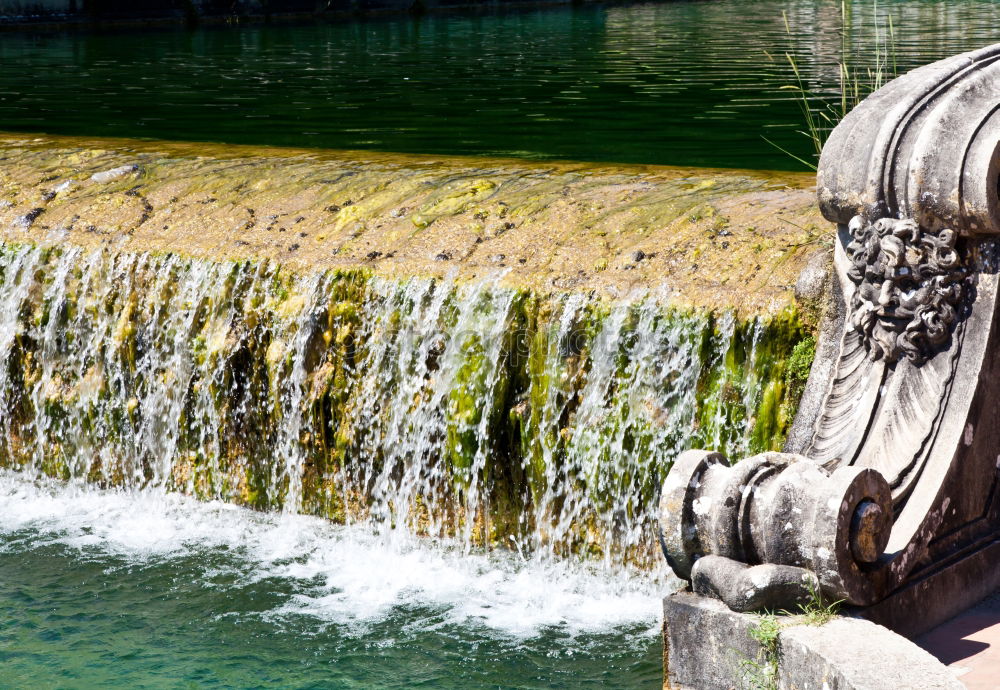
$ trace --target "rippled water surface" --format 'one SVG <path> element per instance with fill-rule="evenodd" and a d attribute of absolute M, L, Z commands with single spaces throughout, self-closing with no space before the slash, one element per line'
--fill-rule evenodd
<path fill-rule="evenodd" d="M 201 503 L 157 492 L 117 493 L 28 480 L 0 472 L 0 687 L 37 688 L 284 687 L 288 688 L 659 687 L 658 588 L 649 582 L 620 576 L 614 579 L 578 567 L 521 560 L 512 554 L 468 554 L 448 543 L 417 543 L 401 535 L 376 535 L 364 529 L 339 528 L 313 518 L 259 514 L 218 503 Z"/>
<path fill-rule="evenodd" d="M 779 169 L 803 166 L 764 141 L 765 137 L 807 159 L 812 147 L 801 133 L 801 110 L 789 85 L 795 82 L 784 53 L 794 55 L 809 89 L 831 99 L 839 89 L 839 61 L 847 54 L 861 75 L 876 61 L 876 26 L 885 34 L 892 14 L 898 71 L 1000 40 L 1000 3 L 984 0 L 879 2 L 876 22 L 870 0 L 849 1 L 849 26 L 843 35 L 840 0 L 705 0 L 558 9 L 491 16 L 444 16 L 359 23 L 85 34 L 2 34 L 0 48 L 0 129 L 443 154 L 510 155 L 522 157 Z"/>

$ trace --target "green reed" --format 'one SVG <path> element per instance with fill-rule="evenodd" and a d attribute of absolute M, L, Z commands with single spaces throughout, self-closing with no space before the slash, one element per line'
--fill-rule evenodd
<path fill-rule="evenodd" d="M 813 91 L 805 80 L 796 56 L 790 51 L 785 51 L 784 56 L 790 67 L 795 82 L 782 88 L 794 91 L 802 112 L 804 128 L 798 132 L 807 137 L 813 145 L 815 161 L 807 160 L 791 152 L 765 137 L 766 141 L 812 170 L 816 170 L 818 160 L 827 139 L 838 123 L 855 107 L 870 94 L 898 75 L 897 44 L 892 16 L 889 12 L 880 17 L 877 0 L 872 3 L 871 25 L 874 37 L 874 59 L 867 59 L 863 52 L 865 45 L 856 45 L 852 39 L 855 26 L 853 5 L 846 0 L 842 0 L 840 6 L 840 34 L 839 87 L 835 98 Z M 790 40 L 795 38 L 786 11 L 782 15 L 786 33 Z"/>

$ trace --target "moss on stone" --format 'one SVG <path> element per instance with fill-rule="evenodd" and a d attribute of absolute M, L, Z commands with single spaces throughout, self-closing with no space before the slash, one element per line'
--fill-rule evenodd
<path fill-rule="evenodd" d="M 797 405 L 816 345 L 789 295 L 800 256 L 785 229 L 768 221 L 773 205 L 792 203 L 804 224 L 815 214 L 808 191 L 751 173 L 554 165 L 384 157 L 369 161 L 254 150 L 197 158 L 181 145 L 109 143 L 98 151 L 71 140 L 5 141 L 0 195 L 16 205 L 0 212 L 2 281 L 10 281 L 24 251 L 37 253 L 6 367 L 0 463 L 110 485 L 162 482 L 171 489 L 263 509 L 282 508 L 294 486 L 283 453 L 297 458 L 298 510 L 342 521 L 371 514 L 373 477 L 397 477 L 414 461 L 442 480 L 434 491 L 418 492 L 393 517 L 428 533 L 466 532 L 475 541 L 501 543 L 532 533 L 561 553 L 606 557 L 617 527 L 645 519 L 674 453 L 691 446 L 718 448 L 732 457 L 781 447 Z M 435 329 L 456 340 L 443 361 L 443 347 L 431 343 L 411 400 L 390 396 L 412 372 L 388 367 L 365 380 L 367 357 L 441 298 Z M 429 437 L 425 457 L 396 458 L 372 436 L 389 414 L 414 414 L 440 403 L 441 428 Z M 77 182 L 77 188 L 56 197 L 27 231 L 11 225 L 40 187 L 39 169 Z M 561 490 L 585 497 L 570 529 L 558 534 L 553 526 Z M 104 184 L 88 183 L 90 175 L 138 159 L 136 174 Z M 66 334 L 55 351 L 43 351 L 40 334 L 50 327 Z M 651 541 L 629 543 L 628 559 L 647 563 Z M 297 366 L 305 375 L 293 410 L 287 388 Z M 425 291 L 407 289 L 450 266 L 452 278 L 431 278 Z M 75 256 L 65 276 L 57 278 L 56 267 Z M 443 380 L 448 386 L 439 399 L 429 393 Z M 152 367 L 144 356 L 155 349 L 160 360 Z M 286 422 L 293 413 L 301 423 L 293 432 Z M 162 430 L 149 420 L 167 413 Z M 97 330 L 67 327 L 85 320 Z M 758 205 L 734 212 L 735 202 Z"/>
<path fill-rule="evenodd" d="M 713 309 L 733 308 L 742 314 L 776 313 L 791 303 L 790 287 L 826 229 L 815 204 L 812 178 L 806 175 L 676 168 L 366 154 L 193 144 L 0 135 L 0 198 L 12 202 L 0 211 L 0 230 L 10 241 L 74 242 L 87 247 L 107 245 L 134 252 L 181 252 L 206 259 L 271 259 L 299 269 L 368 269 L 385 276 L 458 274 L 473 280 L 499 268 L 506 269 L 505 285 L 545 292 L 554 288 L 595 289 L 614 297 L 639 286 L 669 286 L 676 304 Z M 35 208 L 43 210 L 26 228 L 17 220 Z M 134 165 L 137 169 L 105 180 L 100 174 Z"/>

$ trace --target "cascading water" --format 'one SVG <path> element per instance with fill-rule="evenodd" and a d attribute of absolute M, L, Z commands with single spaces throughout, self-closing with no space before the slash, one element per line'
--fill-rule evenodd
<path fill-rule="evenodd" d="M 19 651 L 5 656 L 5 679 L 16 685 L 192 683 L 225 685 L 432 687 L 574 685 L 654 686 L 661 674 L 656 628 L 665 574 L 654 543 L 656 487 L 677 452 L 691 445 L 716 447 L 735 455 L 779 445 L 797 396 L 787 360 L 804 331 L 792 313 L 743 323 L 736 316 L 674 309 L 656 292 L 610 299 L 589 293 L 538 294 L 503 286 L 501 274 L 476 283 L 430 278 L 389 279 L 358 272 L 295 273 L 266 262 L 210 262 L 171 255 L 0 245 L 0 597 L 0 644 Z M 96 649 L 110 648 L 118 661 L 106 667 L 92 664 Z M 39 626 L 66 644 L 37 637 Z"/>
<path fill-rule="evenodd" d="M 802 332 L 792 316 L 741 323 L 733 316 L 671 310 L 657 294 L 638 294 L 612 301 L 591 294 L 565 293 L 542 297 L 499 285 L 498 277 L 472 284 L 424 277 L 398 281 L 356 273 L 293 274 L 271 264 L 197 261 L 172 256 L 8 245 L 0 253 L 0 389 L 3 403 L 4 464 L 28 472 L 133 489 L 155 487 L 232 502 L 459 539 L 464 548 L 501 543 L 541 557 L 574 553 L 614 562 L 652 563 L 656 488 L 676 453 L 697 443 L 738 456 L 778 445 L 791 413 L 784 361 Z"/>

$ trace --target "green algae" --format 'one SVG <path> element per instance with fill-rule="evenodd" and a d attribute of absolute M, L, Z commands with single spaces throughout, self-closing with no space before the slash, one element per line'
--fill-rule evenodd
<path fill-rule="evenodd" d="M 505 287 L 546 293 L 555 288 L 601 291 L 611 296 L 642 286 L 670 286 L 673 303 L 719 311 L 734 308 L 744 317 L 777 312 L 791 303 L 790 287 L 812 252 L 811 239 L 822 223 L 808 176 L 743 171 L 411 156 L 367 153 L 289 150 L 182 143 L 49 137 L 30 139 L 0 135 L 0 199 L 0 236 L 9 241 L 23 241 L 26 222 L 34 240 L 69 242 L 92 249 L 109 244 L 129 253 L 176 252 L 210 261 L 233 260 L 273 261 L 302 272 L 327 269 L 364 270 L 386 277 L 456 274 L 472 281 L 499 267 L 507 268 Z M 138 167 L 109 177 L 110 170 Z"/>
<path fill-rule="evenodd" d="M 427 533 L 466 532 L 472 540 L 498 544 L 535 535 L 535 547 L 606 558 L 626 525 L 649 534 L 624 538 L 626 557 L 644 563 L 653 529 L 647 523 L 659 486 L 677 452 L 689 447 L 718 448 L 733 457 L 782 447 L 816 344 L 795 309 L 747 320 L 728 312 L 676 308 L 653 294 L 613 302 L 589 293 L 535 291 L 432 279 L 387 281 L 362 270 L 332 270 L 306 277 L 266 261 L 204 262 L 167 253 L 137 255 L 5 245 L 0 252 L 0 284 L 10 297 L 14 283 L 25 284 L 13 322 L 20 328 L 5 354 L 3 441 L 0 463 L 63 478 L 84 477 L 107 486 L 159 483 L 203 499 L 223 499 L 259 509 L 286 508 L 296 486 L 295 509 L 339 521 L 364 518 L 376 509 L 375 482 L 394 482 L 418 465 L 423 474 L 409 506 L 391 506 L 396 517 Z M 383 442 L 392 424 L 403 424 L 401 434 L 427 435 L 423 449 L 400 456 Z M 428 319 L 426 341 L 393 340 L 419 319 Z M 401 347 L 426 348 L 426 358 L 400 365 Z"/>

